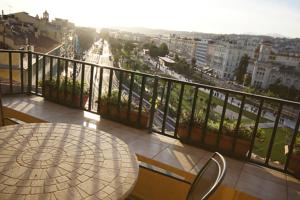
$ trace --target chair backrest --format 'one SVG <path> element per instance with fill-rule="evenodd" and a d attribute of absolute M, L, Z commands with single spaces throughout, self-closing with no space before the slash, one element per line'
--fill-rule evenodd
<path fill-rule="evenodd" d="M 208 199 L 209 196 L 215 191 L 222 181 L 224 177 L 226 170 L 226 162 L 223 156 L 216 152 L 213 155 L 207 162 L 199 172 L 194 180 L 193 184 L 192 184 L 187 197 L 188 200 L 201 200 Z"/>

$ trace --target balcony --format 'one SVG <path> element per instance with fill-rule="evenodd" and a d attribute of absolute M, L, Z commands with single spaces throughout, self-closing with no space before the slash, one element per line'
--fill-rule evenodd
<path fill-rule="evenodd" d="M 300 181 L 294 177 L 299 173 L 293 165 L 293 158 L 298 142 L 297 137 L 299 133 L 299 103 L 287 101 L 198 84 L 183 82 L 177 80 L 97 65 L 33 52 L 13 51 L 2 50 L 0 53 L 7 58 L 0 62 L 8 61 L 1 70 L 3 105 L 7 107 L 49 122 L 60 122 L 80 124 L 91 128 L 103 130 L 122 139 L 137 153 L 193 173 L 197 173 L 212 152 L 218 150 L 227 156 L 229 168 L 223 184 L 263 199 L 299 199 Z M 266 130 L 263 134 L 260 129 Z"/>

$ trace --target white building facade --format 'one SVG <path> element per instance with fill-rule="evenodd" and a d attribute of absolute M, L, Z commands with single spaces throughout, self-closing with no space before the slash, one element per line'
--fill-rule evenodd
<path fill-rule="evenodd" d="M 250 40 L 223 41 L 213 44 L 214 46 L 214 52 L 210 59 L 210 64 L 209 62 L 210 67 L 214 70 L 214 72 L 219 78 L 227 80 L 234 80 L 235 78 L 235 72 L 239 65 L 241 58 L 246 54 L 251 58 L 249 59 L 254 59 L 255 55 L 255 51 L 257 48 L 258 42 L 248 39 Z"/>
<path fill-rule="evenodd" d="M 208 45 L 209 41 L 207 40 L 201 40 L 197 42 L 197 44 L 195 54 L 196 64 L 198 68 L 202 68 L 206 66 L 207 65 L 208 49 Z"/>
<path fill-rule="evenodd" d="M 287 54 L 277 53 L 275 49 L 272 48 L 272 44 L 268 43 L 269 42 L 265 42 L 261 44 L 258 58 L 254 65 L 252 76 L 251 86 L 258 88 L 266 89 L 272 84 L 279 83 L 277 84 L 283 85 L 289 87 L 293 87 L 300 91 L 300 55 L 296 54 L 290 54 L 292 53 Z"/>

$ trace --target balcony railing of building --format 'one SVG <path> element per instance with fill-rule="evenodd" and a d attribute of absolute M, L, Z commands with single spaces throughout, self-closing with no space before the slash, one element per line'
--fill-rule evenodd
<path fill-rule="evenodd" d="M 206 149 L 219 151 L 230 156 L 280 171 L 299 176 L 300 160 L 299 146 L 300 142 L 299 130 L 300 118 L 300 103 L 237 91 L 206 85 L 181 81 L 169 78 L 106 66 L 29 51 L 0 50 L 0 70 L 2 93 L 7 95 L 14 94 L 27 94 L 41 96 L 50 101 L 95 113 L 107 118 L 140 128 L 178 139 L 184 142 Z"/>

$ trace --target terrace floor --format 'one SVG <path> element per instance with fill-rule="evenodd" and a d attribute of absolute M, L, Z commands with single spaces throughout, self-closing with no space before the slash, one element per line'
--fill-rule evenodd
<path fill-rule="evenodd" d="M 140 130 L 107 120 L 103 119 L 98 115 L 75 109 L 70 108 L 50 102 L 46 101 L 41 97 L 33 96 L 7 96 L 2 98 L 3 105 L 50 122 L 57 122 L 79 124 L 90 128 L 97 129 L 110 133 L 120 138 L 126 142 L 133 151 L 140 154 L 168 164 L 173 166 L 196 174 L 213 152 L 207 151 L 184 144 L 177 140 L 157 134 L 150 134 L 145 130 Z M 230 158 L 226 158 L 228 165 L 228 170 L 224 180 L 223 184 L 266 200 L 300 200 L 300 181 L 292 177 L 273 170 L 235 160 Z"/>

